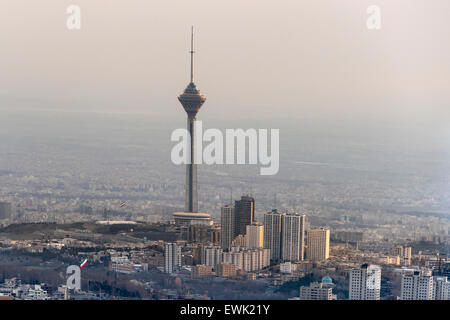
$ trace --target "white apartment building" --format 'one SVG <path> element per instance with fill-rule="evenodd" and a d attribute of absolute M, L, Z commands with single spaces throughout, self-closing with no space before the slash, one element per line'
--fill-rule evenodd
<path fill-rule="evenodd" d="M 180 269 L 181 267 L 181 247 L 180 247 L 175 243 L 166 243 L 165 245 L 164 256 L 164 272 L 168 273 L 172 273 Z"/>
<path fill-rule="evenodd" d="M 443 277 L 437 276 L 433 278 L 433 300 L 450 300 L 450 282 L 449 282 L 447 277 Z"/>
<path fill-rule="evenodd" d="M 203 247 L 202 250 L 202 255 L 201 260 L 202 264 L 215 268 L 216 265 L 222 263 L 222 255 L 223 251 L 221 247 L 216 246 L 212 246 L 210 247 Z"/>
<path fill-rule="evenodd" d="M 243 270 L 247 272 L 259 271 L 266 267 L 270 265 L 270 249 L 265 249 L 259 248 L 261 249 L 251 249 L 243 251 Z"/>
<path fill-rule="evenodd" d="M 250 249 L 235 247 L 233 247 L 231 252 L 224 252 L 222 262 L 225 263 L 231 263 L 236 265 L 236 270 L 242 270 L 248 272 L 258 271 L 270 265 L 270 250 L 261 248 L 255 249 Z"/>
<path fill-rule="evenodd" d="M 285 274 L 290 274 L 294 271 L 296 270 L 297 266 L 296 264 L 292 264 L 292 263 L 288 261 L 280 264 L 280 273 Z"/>
<path fill-rule="evenodd" d="M 381 269 L 378 265 L 373 265 L 363 264 L 360 268 L 356 268 L 352 269 L 350 273 L 349 288 L 349 300 L 380 300 L 381 282 Z"/>
<path fill-rule="evenodd" d="M 330 287 L 325 286 L 321 283 L 316 282 L 312 282 L 309 286 L 304 286 L 300 287 L 300 295 L 299 300 L 332 300 L 332 288 Z"/>
<path fill-rule="evenodd" d="M 302 261 L 304 258 L 305 236 L 305 223 L 306 219 L 305 215 L 301 215 L 297 213 L 283 215 L 282 222 L 282 246 L 281 259 L 284 261 Z"/>
<path fill-rule="evenodd" d="M 401 285 L 401 300 L 433 300 L 433 278 L 430 272 L 422 270 L 405 270 L 402 276 Z"/>
<path fill-rule="evenodd" d="M 226 263 L 233 264 L 236 266 L 236 270 L 242 270 L 243 268 L 243 252 L 241 251 L 235 251 L 237 249 L 233 248 L 234 251 L 229 252 L 224 252 L 223 255 L 223 263 Z"/>

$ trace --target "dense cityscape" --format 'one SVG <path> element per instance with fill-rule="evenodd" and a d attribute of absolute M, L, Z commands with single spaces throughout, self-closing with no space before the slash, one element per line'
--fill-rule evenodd
<path fill-rule="evenodd" d="M 438 248 L 449 248 L 439 238 L 399 243 L 387 242 L 373 249 L 362 231 L 334 231 L 326 227 L 305 228 L 308 217 L 302 214 L 282 212 L 275 209 L 264 214 L 264 223 L 253 221 L 255 200 L 247 195 L 231 205 L 223 206 L 220 225 L 207 220 L 186 225 L 181 221 L 157 222 L 109 220 L 112 216 L 105 216 L 107 220 L 89 221 L 60 224 L 54 222 L 7 224 L 2 228 L 0 264 L 2 280 L 0 291 L 2 298 L 11 297 L 18 299 L 273 299 L 358 299 L 400 299 L 447 300 L 450 265 L 444 252 L 439 253 Z M 67 290 L 65 283 L 65 269 L 68 264 L 76 264 L 88 258 L 87 268 L 83 269 L 81 290 Z M 11 214 L 11 203 L 2 203 L 0 209 L 3 219 Z M 373 287 L 367 286 L 370 276 L 374 279 Z"/>
<path fill-rule="evenodd" d="M 108 163 L 107 153 L 114 150 L 95 148 L 101 164 L 87 169 L 68 153 L 59 154 L 65 161 L 50 160 L 56 151 L 71 147 L 52 145 L 43 152 L 32 148 L 22 155 L 22 144 L 6 145 L 1 161 L 0 244 L 0 299 L 42 300 L 153 299 L 190 299 L 195 300 L 224 299 L 348 300 L 450 300 L 450 231 L 448 194 L 437 197 L 412 196 L 402 189 L 393 187 L 394 179 L 388 194 L 376 195 L 378 189 L 372 187 L 370 196 L 358 199 L 366 190 L 365 179 L 373 173 L 351 176 L 354 182 L 342 190 L 338 181 L 306 181 L 315 171 L 304 170 L 304 183 L 289 178 L 289 171 L 276 177 L 259 178 L 269 182 L 270 188 L 264 188 L 264 183 L 252 178 L 254 167 L 240 166 L 231 175 L 206 168 L 198 190 L 197 165 L 193 158 L 196 150 L 194 126 L 197 114 L 206 99 L 193 83 L 193 71 L 191 67 L 191 80 L 179 100 L 188 115 L 188 130 L 191 138 L 190 161 L 186 166 L 186 184 L 180 184 L 181 168 L 163 171 L 157 166 L 148 171 L 141 168 L 148 166 L 130 149 L 128 153 L 129 159 L 117 157 L 117 162 Z M 74 288 L 67 279 L 66 268 L 79 265 L 80 281 Z M 233 201 L 233 180 L 237 178 L 240 182 L 235 190 L 247 190 Z M 265 199 L 257 212 L 258 198 L 253 192 Z M 88 145 L 74 144 L 75 151 Z M 382 185 L 381 180 L 374 177 L 371 182 Z M 329 185 L 324 193 L 321 184 Z M 191 46 L 191 66 L 194 51 Z M 185 207 L 181 205 L 184 193 Z"/>
<path fill-rule="evenodd" d="M 432 131 L 403 119 L 398 123 L 380 117 L 380 121 L 369 116 L 356 121 L 354 115 L 311 114 L 290 119 L 290 113 L 270 114 L 265 118 L 260 114 L 246 118 L 236 111 L 222 118 L 210 102 L 197 86 L 194 77 L 194 27 L 189 33 L 189 82 L 177 98 L 179 113 L 172 114 L 155 102 L 162 116 L 135 114 L 37 108 L 33 110 L 14 108 L 15 101 L 0 110 L 0 300 L 311 300 L 450 300 L 450 162 L 448 125 Z M 271 175 L 262 175 L 252 150 L 269 149 L 269 143 L 251 149 L 251 132 L 245 130 L 240 143 L 231 147 L 233 160 L 242 156 L 243 161 L 206 164 L 198 161 L 197 149 L 204 147 L 204 137 L 196 129 L 200 119 L 206 128 L 228 128 L 276 128 L 280 143 L 270 140 L 271 156 L 277 156 L 280 170 Z M 179 127 L 186 131 L 186 161 L 180 165 L 173 160 L 173 132 Z M 239 145 L 246 149 L 239 155 Z"/>

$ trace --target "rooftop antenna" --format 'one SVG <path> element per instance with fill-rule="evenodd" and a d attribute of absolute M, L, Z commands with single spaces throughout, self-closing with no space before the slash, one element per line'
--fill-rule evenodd
<path fill-rule="evenodd" d="M 231 207 L 233 203 L 232 188 L 233 187 L 230 187 L 230 203 Z"/>
<path fill-rule="evenodd" d="M 106 224 L 109 225 L 109 218 L 110 220 L 109 213 L 109 209 L 105 207 L 104 210 L 104 219 L 106 220 Z"/>
<path fill-rule="evenodd" d="M 450 260 L 450 239 L 448 239 L 447 242 L 447 262 L 449 258 Z"/>
<path fill-rule="evenodd" d="M 190 81 L 192 84 L 194 79 L 193 76 L 193 61 L 194 63 L 193 56 L 195 51 L 194 50 L 194 30 L 192 25 L 191 30 L 191 48 L 190 52 L 191 56 L 191 70 L 190 77 Z"/>
<path fill-rule="evenodd" d="M 441 263 L 442 259 L 440 254 L 438 253 L 440 252 L 437 252 L 438 264 L 438 274 L 439 276 L 442 275 L 441 272 Z"/>
<path fill-rule="evenodd" d="M 276 209 L 276 201 L 277 203 L 276 199 L 277 201 L 276 197 L 277 195 L 275 192 L 274 194 L 274 209 Z"/>

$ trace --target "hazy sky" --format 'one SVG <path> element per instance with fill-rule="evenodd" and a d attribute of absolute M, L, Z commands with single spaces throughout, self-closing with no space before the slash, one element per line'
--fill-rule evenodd
<path fill-rule="evenodd" d="M 145 113 L 178 116 L 184 115 L 176 98 L 187 85 L 189 76 L 189 34 L 191 25 L 195 25 L 196 66 L 195 77 L 197 85 L 207 98 L 199 117 L 209 118 L 219 116 L 266 117 L 285 115 L 290 118 L 326 112 L 333 114 L 375 115 L 388 118 L 399 116 L 448 124 L 450 117 L 450 1 L 446 0 L 307 0 L 189 0 L 37 0 L 0 0 L 0 108 L 45 108 L 58 110 Z M 66 28 L 67 8 L 71 4 L 80 5 L 82 12 L 81 31 L 70 31 Z M 367 7 L 373 3 L 381 7 L 381 30 L 367 30 Z"/>

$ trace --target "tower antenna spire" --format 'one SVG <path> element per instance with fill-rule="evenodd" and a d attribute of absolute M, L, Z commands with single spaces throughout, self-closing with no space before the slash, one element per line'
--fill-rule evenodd
<path fill-rule="evenodd" d="M 272 208 L 276 209 L 277 198 L 277 194 L 275 192 L 274 195 L 274 207 Z"/>
<path fill-rule="evenodd" d="M 193 80 L 193 65 L 194 59 L 193 61 L 194 49 L 194 29 L 192 25 L 191 27 L 191 49 L 190 53 L 191 55 L 191 66 L 190 81 L 192 84 Z"/>
<path fill-rule="evenodd" d="M 234 204 L 233 203 L 233 198 L 232 185 L 230 188 L 230 205 Z"/>

